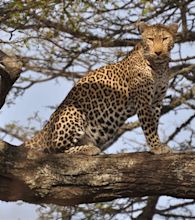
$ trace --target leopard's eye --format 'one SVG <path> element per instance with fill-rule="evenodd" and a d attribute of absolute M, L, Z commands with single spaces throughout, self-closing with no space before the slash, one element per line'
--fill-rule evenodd
<path fill-rule="evenodd" d="M 154 39 L 155 38 L 150 38 L 152 37 L 148 38 L 148 40 L 153 41 Z"/>
<path fill-rule="evenodd" d="M 168 37 L 164 37 L 163 40 L 164 41 L 168 39 Z"/>

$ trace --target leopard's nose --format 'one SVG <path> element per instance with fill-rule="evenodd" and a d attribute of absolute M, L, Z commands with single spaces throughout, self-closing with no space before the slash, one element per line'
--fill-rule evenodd
<path fill-rule="evenodd" d="M 157 51 L 154 53 L 158 56 L 160 56 L 162 52 L 163 51 Z"/>

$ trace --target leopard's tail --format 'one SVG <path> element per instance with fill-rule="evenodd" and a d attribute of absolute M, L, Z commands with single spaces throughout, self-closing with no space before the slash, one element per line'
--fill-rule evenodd
<path fill-rule="evenodd" d="M 18 145 L 13 145 L 5 141 L 1 140 L 0 141 L 0 153 L 3 153 L 7 150 L 11 148 L 13 148 L 22 146 L 23 145 L 19 145 L 17 146 Z"/>

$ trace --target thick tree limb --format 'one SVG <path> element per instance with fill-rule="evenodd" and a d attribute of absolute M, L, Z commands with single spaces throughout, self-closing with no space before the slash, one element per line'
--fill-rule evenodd
<path fill-rule="evenodd" d="M 1 109 L 5 102 L 5 99 L 10 90 L 11 90 L 12 86 L 18 78 L 20 73 L 21 73 L 22 63 L 18 61 L 16 57 L 11 57 L 7 55 L 2 51 L 0 49 L 0 109 Z"/>
<path fill-rule="evenodd" d="M 112 200 L 117 198 L 162 195 L 166 195 L 184 198 L 195 198 L 195 153 L 180 153 L 168 155 L 153 155 L 149 153 L 138 153 L 111 155 L 89 156 L 73 156 L 60 154 L 56 155 L 45 154 L 41 156 L 30 159 L 26 158 L 26 149 L 21 147 L 17 148 L 9 147 L 6 150 L 1 148 L 0 159 L 0 199 L 4 201 L 14 201 L 21 200 L 32 203 L 51 203 L 61 205 L 71 205 Z"/>

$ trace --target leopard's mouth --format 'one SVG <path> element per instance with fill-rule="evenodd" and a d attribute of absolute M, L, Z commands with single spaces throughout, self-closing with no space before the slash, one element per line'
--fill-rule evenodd
<path fill-rule="evenodd" d="M 144 55 L 147 60 L 150 61 L 157 63 L 163 63 L 169 61 L 170 59 L 169 55 L 165 54 L 162 54 L 159 56 L 155 54 L 153 54 L 145 53 Z"/>

